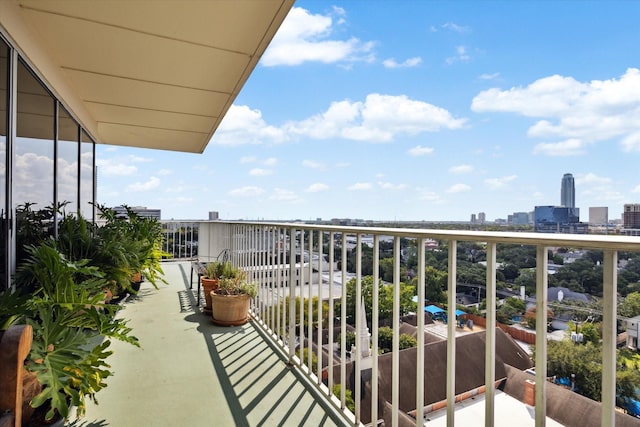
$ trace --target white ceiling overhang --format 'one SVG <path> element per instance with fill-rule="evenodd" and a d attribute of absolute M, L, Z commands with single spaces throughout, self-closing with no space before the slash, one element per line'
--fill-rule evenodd
<path fill-rule="evenodd" d="M 0 25 L 41 77 L 99 143 L 190 152 L 202 152 L 293 5 L 293 0 L 212 0 L 206 1 L 184 0 L 1 0 L 0 5 Z"/>

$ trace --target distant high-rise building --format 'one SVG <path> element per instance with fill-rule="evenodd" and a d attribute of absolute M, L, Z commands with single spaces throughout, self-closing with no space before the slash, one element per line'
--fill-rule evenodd
<path fill-rule="evenodd" d="M 625 204 L 623 214 L 623 227 L 626 229 L 640 229 L 640 204 Z"/>
<path fill-rule="evenodd" d="M 209 211 L 208 216 L 209 218 L 207 219 L 212 220 L 217 220 L 219 219 L 219 215 L 218 211 Z"/>
<path fill-rule="evenodd" d="M 568 173 L 564 174 L 561 183 L 561 206 L 571 208 L 575 208 L 575 187 L 574 178 L 572 174 Z"/>
<path fill-rule="evenodd" d="M 535 232 L 558 233 L 588 233 L 588 224 L 579 222 L 579 209 L 560 206 L 535 206 L 534 215 Z"/>
<path fill-rule="evenodd" d="M 159 220 L 161 219 L 161 209 L 150 209 L 144 206 L 129 206 L 128 208 L 137 215 L 141 217 L 146 217 L 155 218 Z M 115 213 L 117 217 L 127 217 L 127 209 L 123 206 L 116 206 L 112 208 Z"/>
<path fill-rule="evenodd" d="M 608 207 L 589 207 L 589 225 L 604 225 L 608 224 Z"/>
<path fill-rule="evenodd" d="M 471 214 L 471 218 L 470 220 L 471 224 L 475 224 L 477 223 L 476 214 Z"/>
<path fill-rule="evenodd" d="M 478 213 L 478 220 L 480 224 L 484 224 L 486 221 L 486 216 L 485 212 L 482 212 Z"/>

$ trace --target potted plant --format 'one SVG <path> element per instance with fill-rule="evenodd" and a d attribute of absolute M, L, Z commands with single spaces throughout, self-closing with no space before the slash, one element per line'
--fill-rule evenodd
<path fill-rule="evenodd" d="M 211 291 L 215 290 L 218 286 L 219 280 L 226 277 L 229 278 L 234 277 L 239 273 L 238 269 L 229 262 L 223 262 L 215 261 L 207 264 L 205 268 L 205 274 L 202 276 L 201 281 L 205 298 L 205 306 L 203 310 L 206 313 L 211 313 L 212 307 Z"/>
<path fill-rule="evenodd" d="M 18 267 L 15 279 L 18 289 L 30 288 L 35 290 L 26 297 L 18 297 L 17 292 L 5 291 L 0 294 L 0 326 L 7 327 L 13 324 L 27 324 L 33 328 L 33 343 L 24 368 L 36 377 L 40 385 L 32 396 L 25 398 L 35 410 L 33 416 L 47 422 L 68 418 L 70 406 L 75 406 L 79 417 L 84 413 L 86 398 L 95 401 L 95 394 L 106 386 L 104 380 L 112 374 L 106 360 L 112 353 L 108 348 L 112 339 L 119 339 L 137 346 L 138 342 L 124 320 L 114 318 L 119 306 L 105 304 L 103 288 L 107 285 L 103 274 L 96 266 L 89 266 L 89 260 L 71 261 L 56 249 L 52 238 L 36 246 L 27 247 L 28 258 Z M 38 422 L 25 420 L 23 426 L 38 425 Z"/>
<path fill-rule="evenodd" d="M 257 295 L 257 284 L 247 281 L 245 272 L 239 270 L 234 277 L 226 277 L 219 279 L 218 288 L 211 292 L 212 304 L 212 317 L 215 324 L 223 326 L 237 326 L 248 322 L 250 304 L 250 300 Z"/>

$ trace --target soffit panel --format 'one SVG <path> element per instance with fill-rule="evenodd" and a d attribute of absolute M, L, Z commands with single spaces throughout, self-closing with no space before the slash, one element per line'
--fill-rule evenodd
<path fill-rule="evenodd" d="M 293 0 L 227 0 L 205 1 L 165 0 L 161 1 L 131 0 L 124 1 L 110 0 L 91 1 L 79 0 L 0 0 L 0 22 L 24 55 L 53 91 L 93 135 L 97 142 L 111 144 L 185 151 L 202 152 L 293 4 Z M 210 120 L 207 134 L 202 136 L 202 117 Z M 141 109 L 145 111 L 131 112 L 128 122 L 124 112 L 128 109 Z M 182 132 L 177 130 L 192 125 L 194 132 Z M 168 130 L 159 129 L 156 125 L 161 122 Z"/>
<path fill-rule="evenodd" d="M 78 91 L 82 93 L 86 102 L 110 104 L 161 111 L 175 112 L 205 116 L 216 118 L 222 114 L 225 104 L 229 98 L 227 94 L 140 81 L 69 70 L 65 70 L 67 74 L 77 87 Z"/>
<path fill-rule="evenodd" d="M 237 83 L 236 79 L 246 68 L 250 60 L 249 56 L 174 40 L 156 37 L 146 34 L 45 13 L 29 11 L 30 17 L 47 48 L 57 59 L 61 67 L 140 80 L 229 93 L 233 92 Z"/>
<path fill-rule="evenodd" d="M 253 55 L 257 47 L 273 22 L 269 17 L 275 17 L 283 6 L 283 0 L 263 0 L 257 1 L 235 0 L 190 1 L 187 8 L 184 0 L 166 0 L 154 2 L 150 9 L 148 0 L 126 0 L 126 14 L 122 14 L 122 9 L 111 2 L 78 0 L 79 1 L 59 0 L 21 0 L 20 2 L 25 8 L 54 13 L 79 18 L 165 37 L 172 38 Z"/>
<path fill-rule="evenodd" d="M 90 112 L 96 116 L 101 118 L 99 123 L 105 123 L 129 125 L 162 129 L 188 131 L 200 133 L 204 139 L 211 128 L 211 123 L 212 119 L 209 117 L 166 112 L 162 112 L 118 106 L 88 103 L 87 105 Z"/>
<path fill-rule="evenodd" d="M 144 148 L 149 148 L 178 151 L 191 152 L 198 151 L 202 144 L 203 135 L 199 133 L 159 129 L 104 123 L 98 123 L 98 130 L 102 136 L 109 140 L 111 145 L 119 145 Z"/>

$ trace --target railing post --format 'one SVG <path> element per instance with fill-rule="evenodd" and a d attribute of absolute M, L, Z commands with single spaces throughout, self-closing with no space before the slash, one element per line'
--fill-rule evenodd
<path fill-rule="evenodd" d="M 373 245 L 373 275 L 372 304 L 372 356 L 371 395 L 371 424 L 375 426 L 378 418 L 378 373 L 378 345 L 379 321 L 378 317 L 379 307 L 379 284 L 380 280 L 379 273 L 380 245 L 379 235 L 375 233 Z"/>
<path fill-rule="evenodd" d="M 345 398 L 346 392 L 346 322 L 347 283 L 346 277 L 347 267 L 347 250 L 346 246 L 347 242 L 346 238 L 346 234 L 343 230 L 342 235 L 342 239 L 341 243 L 342 247 L 341 255 L 342 259 L 341 284 L 341 311 L 340 315 L 341 327 L 341 352 L 340 375 L 341 394 L 340 396 L 342 410 L 346 407 L 346 402 Z"/>
<path fill-rule="evenodd" d="M 335 265 L 334 245 L 335 233 L 330 231 L 329 236 L 329 300 L 328 325 L 328 350 L 329 355 L 327 371 L 328 369 L 328 387 L 329 395 L 333 394 L 333 374 L 334 352 L 334 320 L 335 316 L 334 309 L 334 263 Z"/>
<path fill-rule="evenodd" d="M 362 247 L 361 234 L 358 234 L 356 238 L 356 292 L 354 304 L 355 304 L 355 314 L 356 336 L 355 340 L 356 344 L 355 361 L 354 365 L 355 373 L 354 377 L 355 381 L 355 394 L 354 398 L 355 404 L 355 415 L 356 425 L 360 424 L 361 414 L 361 386 L 360 382 L 361 374 L 361 354 L 362 350 L 360 347 L 362 340 L 361 336 L 362 330 L 361 320 L 362 316 L 361 311 L 362 289 Z"/>
<path fill-rule="evenodd" d="M 605 250 L 603 261 L 603 315 L 602 374 L 602 406 L 601 425 L 604 427 L 615 426 L 616 381 L 616 345 L 617 331 L 616 327 L 617 311 L 617 265 L 618 255 L 617 251 L 611 250 Z"/>
<path fill-rule="evenodd" d="M 546 424 L 546 404 L 547 400 L 546 396 L 547 382 L 547 317 L 548 264 L 547 247 L 541 246 L 537 246 L 536 277 L 536 351 L 535 366 L 536 374 L 535 397 L 535 423 L 536 427 L 544 427 Z"/>
<path fill-rule="evenodd" d="M 425 359 L 424 354 L 425 350 L 424 329 L 424 320 L 425 314 L 424 310 L 425 304 L 425 238 L 416 238 L 418 261 L 417 302 L 416 312 L 417 314 L 417 340 L 416 363 L 416 427 L 420 427 L 424 425 L 424 402 L 425 380 L 424 376 L 425 368 Z"/>
<path fill-rule="evenodd" d="M 323 324 L 322 320 L 323 316 L 322 310 L 323 296 L 322 290 L 323 286 L 323 231 L 319 230 L 318 233 L 318 253 L 319 257 L 318 262 L 318 292 L 317 312 L 318 310 L 317 326 L 316 330 L 318 335 L 317 340 L 317 370 L 318 384 L 322 383 L 323 356 L 322 352 L 323 332 Z"/>
<path fill-rule="evenodd" d="M 289 356 L 289 362 L 293 364 L 293 358 L 295 355 L 295 312 L 296 308 L 295 299 L 296 294 L 294 281 L 295 267 L 295 229 L 290 227 L 289 232 L 289 275 L 288 279 L 289 295 L 289 317 L 288 334 Z"/>
<path fill-rule="evenodd" d="M 485 360 L 485 427 L 494 427 L 495 401 L 495 352 L 496 318 L 496 242 L 489 242 L 487 245 L 487 252 L 486 256 L 487 260 L 486 273 L 486 337 Z"/>
<path fill-rule="evenodd" d="M 399 404 L 399 330 L 400 294 L 400 256 L 401 248 L 399 236 L 394 236 L 394 250 L 393 254 L 394 258 L 393 289 L 393 327 L 392 356 L 392 427 L 398 426 L 399 418 L 398 413 L 400 409 Z"/>
<path fill-rule="evenodd" d="M 455 388 L 456 368 L 456 345 L 455 322 L 448 321 L 447 358 L 447 375 L 446 379 L 447 385 L 447 427 L 454 427 L 455 423 L 455 400 L 456 392 Z M 456 298 L 457 270 L 457 241 L 450 239 L 448 254 L 448 293 L 449 315 L 451 319 L 452 313 L 453 306 L 453 316 L 455 316 Z"/>

